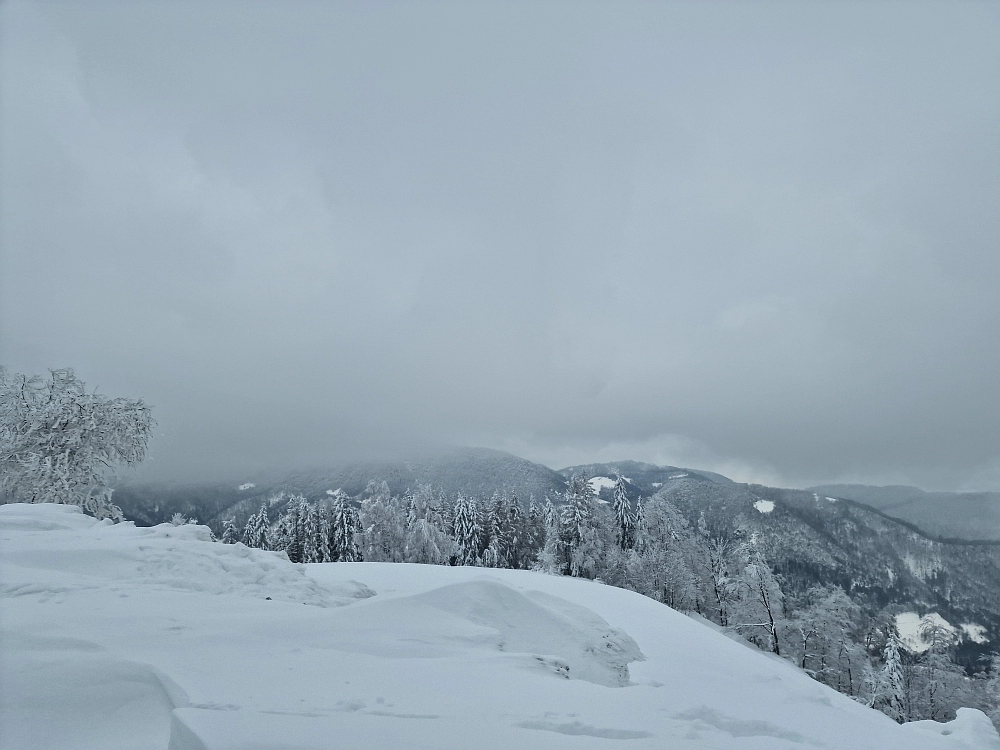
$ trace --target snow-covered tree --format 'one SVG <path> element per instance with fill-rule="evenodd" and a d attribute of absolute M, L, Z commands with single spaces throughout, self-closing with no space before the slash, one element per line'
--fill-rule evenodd
<path fill-rule="evenodd" d="M 482 532 L 477 505 L 474 499 L 460 494 L 456 500 L 454 507 L 454 534 L 457 562 L 461 565 L 475 565 L 479 562 Z"/>
<path fill-rule="evenodd" d="M 509 499 L 496 490 L 484 509 L 484 529 L 485 549 L 483 553 L 483 561 L 486 566 L 500 568 L 509 566 L 509 555 L 512 530 L 509 523 Z"/>
<path fill-rule="evenodd" d="M 740 634 L 777 655 L 781 656 L 779 630 L 783 617 L 783 593 L 771 569 L 765 559 L 759 540 L 755 534 L 749 532 L 740 548 L 743 561 L 743 570 L 738 579 L 739 598 L 736 604 L 735 621 L 731 626 Z"/>
<path fill-rule="evenodd" d="M 407 523 L 403 561 L 414 563 L 433 564 L 446 564 L 454 553 L 454 542 L 450 534 L 444 530 L 442 517 L 435 505 L 435 500 L 432 488 L 428 485 L 418 485 L 417 490 L 406 495 L 404 499 L 408 507 Z"/>
<path fill-rule="evenodd" d="M 731 607 L 739 598 L 739 586 L 731 572 L 736 568 L 734 557 L 735 546 L 729 536 L 723 533 L 712 533 L 709 529 L 703 513 L 698 520 L 698 535 L 707 560 L 707 573 L 713 618 L 724 627 L 729 626 L 729 612 Z"/>
<path fill-rule="evenodd" d="M 695 535 L 679 510 L 663 494 L 657 494 L 648 501 L 641 523 L 634 529 L 634 555 L 630 558 L 631 578 L 640 592 L 657 599 L 677 609 L 693 611 L 699 609 L 701 598 L 695 570 L 698 557 L 702 555 Z"/>
<path fill-rule="evenodd" d="M 838 586 L 818 586 L 810 589 L 796 601 L 796 609 L 787 620 L 786 657 L 793 660 L 813 678 L 849 695 L 856 695 L 862 687 L 868 660 L 858 636 L 862 629 L 862 617 L 860 607 L 849 598 L 844 590 Z"/>
<path fill-rule="evenodd" d="M 292 495 L 288 500 L 285 513 L 281 515 L 271 531 L 268 542 L 268 549 L 286 552 L 290 561 L 296 563 L 305 561 L 305 556 L 307 544 L 307 525 L 310 513 L 309 504 L 303 495 Z"/>
<path fill-rule="evenodd" d="M 317 504 L 307 504 L 302 507 L 303 522 L 302 562 L 309 563 L 325 562 L 326 554 L 324 541 L 325 537 L 322 531 L 322 523 L 323 509 Z"/>
<path fill-rule="evenodd" d="M 360 518 L 362 529 L 362 539 L 363 555 L 365 560 L 380 562 L 401 562 L 405 558 L 408 508 L 404 506 L 399 498 L 393 498 L 385 481 L 380 483 L 370 482 L 361 505 Z"/>
<path fill-rule="evenodd" d="M 342 493 L 334 497 L 330 511 L 330 521 L 327 533 L 327 556 L 330 561 L 352 562 L 361 560 L 362 556 L 358 540 L 360 536 L 360 522 L 357 511 L 347 504 L 346 497 Z"/>
<path fill-rule="evenodd" d="M 454 552 L 454 540 L 427 517 L 416 518 L 407 527 L 404 557 L 405 562 L 429 564 L 447 564 Z"/>
<path fill-rule="evenodd" d="M 929 719 L 937 721 L 953 720 L 957 707 L 973 705 L 972 687 L 962 668 L 953 661 L 952 652 L 958 641 L 955 631 L 937 618 L 926 617 L 921 620 L 920 628 L 921 638 L 928 648 L 921 656 L 912 661 L 908 711 L 910 719 Z"/>
<path fill-rule="evenodd" d="M 560 539 L 560 525 L 558 512 L 551 500 L 547 497 L 541 516 L 544 527 L 542 546 L 538 554 L 535 566 L 538 570 L 551 574 L 559 574 L 564 572 L 561 560 L 561 553 L 562 543 Z"/>
<path fill-rule="evenodd" d="M 544 513 L 535 500 L 534 496 L 530 496 L 527 511 L 523 516 L 519 544 L 516 554 L 515 567 L 529 569 L 534 566 L 543 547 L 545 539 L 545 526 Z"/>
<path fill-rule="evenodd" d="M 80 505 L 85 512 L 100 518 L 123 519 L 122 511 L 111 501 L 113 490 L 109 485 L 116 465 L 134 466 L 144 459 L 154 424 L 149 407 L 141 400 L 110 398 L 89 391 L 72 369 L 51 370 L 47 378 L 10 373 L 0 366 L 0 489 L 22 502 L 51 502 Z"/>
<path fill-rule="evenodd" d="M 869 705 L 881 711 L 899 723 L 905 721 L 907 716 L 906 705 L 906 691 L 902 659 L 902 647 L 897 633 L 894 629 L 889 635 L 883 655 L 883 666 L 875 675 Z"/>
<path fill-rule="evenodd" d="M 221 541 L 225 544 L 236 544 L 239 540 L 239 532 L 236 526 L 235 518 L 229 518 L 224 521 L 223 535 Z"/>
<path fill-rule="evenodd" d="M 564 568 L 570 575 L 583 577 L 594 578 L 600 575 L 606 551 L 614 542 L 613 523 L 604 506 L 598 505 L 593 487 L 585 475 L 577 475 L 570 479 L 561 513 L 561 547 L 565 558 L 563 562 Z"/>
<path fill-rule="evenodd" d="M 613 509 L 617 526 L 617 540 L 620 547 L 624 550 L 631 548 L 634 542 L 635 520 L 628 498 L 625 478 L 619 473 L 616 478 L 614 492 Z"/>
<path fill-rule="evenodd" d="M 259 549 L 269 549 L 269 521 L 267 511 L 267 502 L 260 507 L 259 513 L 252 514 L 248 520 L 244 532 L 243 541 L 246 546 Z"/>

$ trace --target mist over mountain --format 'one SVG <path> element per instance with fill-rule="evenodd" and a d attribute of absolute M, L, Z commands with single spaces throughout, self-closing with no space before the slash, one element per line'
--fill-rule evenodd
<path fill-rule="evenodd" d="M 426 484 L 450 497 L 462 494 L 486 498 L 496 492 L 515 494 L 525 503 L 533 497 L 540 503 L 549 495 L 557 500 L 566 487 L 566 477 L 552 469 L 505 452 L 486 448 L 463 447 L 400 458 L 353 462 L 339 466 L 307 470 L 262 472 L 249 475 L 240 480 L 184 484 L 152 483 L 126 484 L 116 492 L 115 499 L 129 518 L 143 524 L 153 524 L 168 521 L 175 512 L 215 526 L 227 517 L 242 522 L 264 502 L 276 493 L 301 494 L 311 501 L 318 501 L 337 489 L 352 497 L 359 497 L 370 482 L 386 482 L 391 492 L 398 495 Z"/>
<path fill-rule="evenodd" d="M 880 510 L 887 515 L 916 525 L 930 534 L 945 538 L 968 540 L 1000 540 L 1000 492 L 928 492 L 918 488 L 904 485 L 874 486 L 855 484 L 833 484 L 813 487 L 810 491 L 864 503 Z"/>

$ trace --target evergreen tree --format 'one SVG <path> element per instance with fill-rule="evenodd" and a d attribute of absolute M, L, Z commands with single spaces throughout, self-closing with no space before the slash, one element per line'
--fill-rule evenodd
<path fill-rule="evenodd" d="M 625 478 L 619 473 L 616 478 L 614 493 L 613 509 L 617 524 L 617 540 L 621 549 L 625 550 L 633 547 L 635 528 L 635 519 L 631 509 L 627 494 Z"/>
<path fill-rule="evenodd" d="M 541 571 L 552 574 L 561 574 L 565 572 L 562 562 L 562 543 L 560 537 L 560 523 L 558 513 L 551 499 L 547 497 L 542 516 L 544 527 L 543 545 L 537 556 L 536 568 Z"/>
<path fill-rule="evenodd" d="M 564 563 L 570 575 L 593 578 L 597 576 L 601 568 L 607 543 L 605 532 L 611 529 L 609 519 L 600 518 L 593 488 L 586 475 L 577 475 L 570 480 L 566 493 L 566 500 L 561 513 L 563 550 L 566 556 Z"/>
<path fill-rule="evenodd" d="M 529 499 L 528 510 L 524 517 L 523 536 L 523 545 L 519 560 L 519 567 L 527 569 L 534 566 L 543 547 L 545 539 L 545 525 L 544 514 L 537 504 L 532 494 Z"/>
<path fill-rule="evenodd" d="M 571 549 L 579 543 L 583 532 L 593 514 L 594 494 L 593 489 L 585 475 L 578 475 L 571 478 L 565 496 L 565 502 L 562 509 L 561 516 L 564 543 Z"/>
<path fill-rule="evenodd" d="M 302 562 L 309 563 L 323 562 L 323 550 L 324 546 L 321 534 L 321 520 L 320 516 L 321 510 L 317 503 L 308 505 L 304 503 L 301 508 L 303 532 L 302 553 Z"/>
<path fill-rule="evenodd" d="M 239 540 L 239 532 L 235 523 L 235 518 L 229 518 L 225 520 L 224 525 L 223 533 L 221 541 L 225 544 L 236 544 Z"/>
<path fill-rule="evenodd" d="M 292 563 L 304 562 L 307 543 L 307 534 L 306 530 L 309 514 L 309 506 L 303 495 L 293 495 L 288 500 L 285 513 L 280 516 L 272 531 L 269 540 L 269 548 L 276 551 L 284 551 Z"/>
<path fill-rule="evenodd" d="M 877 676 L 870 704 L 899 723 L 903 723 L 906 719 L 906 694 L 901 651 L 901 644 L 897 633 L 894 629 L 890 634 L 883 653 L 883 665 Z"/>
<path fill-rule="evenodd" d="M 456 501 L 454 509 L 454 535 L 457 560 L 459 565 L 475 565 L 479 561 L 481 530 L 475 500 L 460 494 Z"/>
<path fill-rule="evenodd" d="M 516 494 L 512 494 L 507 500 L 507 507 L 506 518 L 507 522 L 506 545 L 506 552 L 507 566 L 513 568 L 520 568 L 527 567 L 524 563 L 526 542 L 526 518 Z"/>
<path fill-rule="evenodd" d="M 345 560 L 346 537 L 348 533 L 345 501 L 343 497 L 334 496 L 330 506 L 326 540 L 327 556 L 332 563 Z"/>
<path fill-rule="evenodd" d="M 251 515 L 245 528 L 243 541 L 246 546 L 259 549 L 270 549 L 269 542 L 269 521 L 267 513 L 267 505 L 263 504 L 258 513 Z"/>
<path fill-rule="evenodd" d="M 333 562 L 349 562 L 360 561 L 362 557 L 359 541 L 361 537 L 360 521 L 357 511 L 346 503 L 345 497 L 337 497 L 332 504 L 330 512 L 330 521 L 327 533 L 327 555 L 329 560 Z"/>

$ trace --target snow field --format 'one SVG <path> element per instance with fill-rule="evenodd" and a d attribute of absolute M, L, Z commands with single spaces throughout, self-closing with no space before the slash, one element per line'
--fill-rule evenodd
<path fill-rule="evenodd" d="M 924 637 L 922 630 L 925 626 L 934 626 L 942 628 L 956 638 L 965 638 L 979 644 L 988 643 L 985 626 L 974 623 L 964 623 L 956 627 L 935 611 L 921 616 L 914 612 L 904 612 L 895 615 L 895 621 L 902 641 L 906 648 L 913 652 L 920 653 L 927 651 L 931 645 Z"/>
<path fill-rule="evenodd" d="M 587 581 L 521 571 L 374 563 L 292 565 L 280 555 L 206 541 L 203 527 L 106 525 L 65 506 L 0 505 L 1 634 L 0 749 L 109 748 L 191 750 L 375 748 L 730 748 L 772 750 L 807 747 L 920 750 L 1000 747 L 996 732 L 980 711 L 964 711 L 949 725 L 921 722 L 903 727 L 806 677 L 787 662 L 763 654 L 638 594 Z"/>

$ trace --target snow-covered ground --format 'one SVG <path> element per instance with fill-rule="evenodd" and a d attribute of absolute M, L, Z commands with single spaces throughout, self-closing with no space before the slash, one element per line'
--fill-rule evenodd
<path fill-rule="evenodd" d="M 940 627 L 955 639 L 964 638 L 979 644 L 989 643 L 985 626 L 974 623 L 964 623 L 956 627 L 935 611 L 921 616 L 914 612 L 904 612 L 895 615 L 895 621 L 902 642 L 910 651 L 921 653 L 928 650 L 931 645 L 924 636 L 924 629 L 929 626 Z"/>
<path fill-rule="evenodd" d="M 608 477 L 600 476 L 590 478 L 589 483 L 596 496 L 600 494 L 601 489 L 606 488 L 613 489 L 616 484 L 616 480 Z"/>
<path fill-rule="evenodd" d="M 640 595 L 589 581 L 518 571 L 366 563 L 295 566 L 278 554 L 209 542 L 204 527 L 164 525 L 146 529 L 95 521 L 66 506 L 0 505 L 0 613 L 2 620 L 0 746 L 4 750 L 147 750 L 319 750 L 323 748 L 617 748 L 740 749 L 823 748 L 926 750 L 1000 748 L 1000 740 L 984 715 L 967 709 L 948 725 L 925 722 L 902 726 L 811 680 L 789 663 L 759 652 Z"/>

